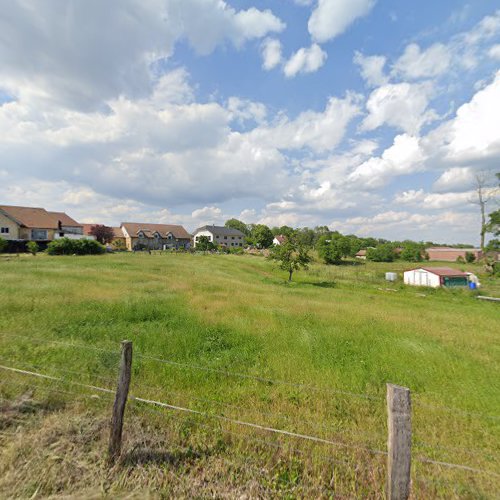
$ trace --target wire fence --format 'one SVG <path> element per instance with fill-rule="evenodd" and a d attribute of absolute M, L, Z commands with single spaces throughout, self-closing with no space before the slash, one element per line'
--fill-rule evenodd
<path fill-rule="evenodd" d="M 387 457 L 388 451 L 380 447 L 365 445 L 360 441 L 341 439 L 320 435 L 321 431 L 332 430 L 327 423 L 301 420 L 318 433 L 303 432 L 268 424 L 264 421 L 254 421 L 226 414 L 225 410 L 238 414 L 250 411 L 258 414 L 259 418 L 276 420 L 275 412 L 252 408 L 218 399 L 197 396 L 179 391 L 168 389 L 162 392 L 174 397 L 188 400 L 188 405 L 148 395 L 136 395 L 133 389 L 129 397 L 132 409 L 142 415 L 149 413 L 160 417 L 165 414 L 181 414 L 194 416 L 200 419 L 196 426 L 210 430 L 214 429 L 213 422 L 219 422 L 218 431 L 238 439 L 243 439 L 256 446 L 262 446 L 303 456 L 307 455 L 312 451 L 297 447 L 296 443 L 306 443 L 315 447 L 324 447 L 324 451 L 316 452 L 318 459 L 337 466 L 347 467 L 352 463 L 337 454 L 341 450 L 357 454 Z M 9 383 L 20 388 L 27 386 L 43 392 L 59 394 L 75 401 L 90 400 L 110 404 L 115 396 L 116 377 L 93 373 L 87 373 L 72 367 L 47 367 L 40 363 L 21 363 L 7 357 L 0 357 L 0 369 L 3 373 L 38 381 L 23 383 L 2 376 L 2 383 Z M 465 472 L 500 479 L 500 474 L 483 466 L 485 454 L 498 460 L 498 452 L 476 448 L 445 446 L 414 438 L 412 460 L 420 465 Z M 249 380 L 268 385 L 291 387 L 306 391 L 311 391 L 356 398 L 375 404 L 384 400 L 381 395 L 357 393 L 336 388 L 322 387 L 291 381 L 271 378 L 157 357 L 135 352 L 135 358 L 144 361 L 164 364 L 183 370 L 193 370 L 211 373 L 224 377 L 232 377 Z M 2 338 L 14 338 L 37 344 L 78 350 L 83 349 L 115 356 L 117 363 L 112 365 L 114 369 L 118 364 L 120 352 L 116 349 L 91 346 L 86 344 L 44 339 L 35 337 L 1 332 Z M 415 406 L 428 410 L 453 412 L 457 416 L 466 415 L 471 418 L 492 421 L 500 420 L 500 416 L 435 405 L 420 401 L 420 394 L 414 400 Z M 422 454 L 422 449 L 434 454 L 441 452 L 464 454 L 480 461 L 480 465 L 438 459 Z M 287 440 L 286 447 L 282 442 L 258 438 L 255 433 Z M 0 427 L 0 437 L 5 438 L 17 433 Z M 369 433 L 366 437 L 380 439 L 384 437 L 383 433 Z M 225 426 L 232 426 L 249 431 L 244 433 L 231 430 Z M 213 412 L 213 405 L 225 411 Z M 15 416 L 12 421 L 23 422 L 22 418 Z M 0 404 L 7 404 L 9 399 L 0 399 Z M 193 407 L 193 403 L 200 404 L 202 408 Z M 26 408 L 33 403 L 26 402 Z M 329 449 L 329 455 L 324 452 Z"/>

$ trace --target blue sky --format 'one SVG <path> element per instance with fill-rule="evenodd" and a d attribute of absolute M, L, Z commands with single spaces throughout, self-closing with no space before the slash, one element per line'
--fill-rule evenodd
<path fill-rule="evenodd" d="M 55 0 L 23 1 L 0 0 L 0 113 L 0 203 L 34 205 L 67 212 L 83 222 L 99 222 L 116 225 L 123 221 L 181 223 L 191 230 L 204 223 L 221 223 L 229 217 L 272 225 L 312 226 L 326 224 L 343 232 L 399 239 L 478 243 L 478 212 L 472 203 L 475 178 L 479 175 L 489 181 L 500 165 L 500 9 L 493 0 L 403 2 L 395 0 L 108 0 L 68 0 L 63 6 Z"/>

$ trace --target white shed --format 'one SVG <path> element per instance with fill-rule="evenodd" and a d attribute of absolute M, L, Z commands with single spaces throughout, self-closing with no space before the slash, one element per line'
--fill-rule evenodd
<path fill-rule="evenodd" d="M 404 283 L 409 285 L 418 286 L 423 286 L 437 288 L 443 286 L 447 287 L 464 286 L 468 286 L 468 277 L 467 273 L 450 268 L 443 268 L 421 267 L 404 272 Z"/>

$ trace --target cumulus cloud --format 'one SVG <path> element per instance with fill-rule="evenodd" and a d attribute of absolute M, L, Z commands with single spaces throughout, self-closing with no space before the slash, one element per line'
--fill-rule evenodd
<path fill-rule="evenodd" d="M 394 198 L 394 204 L 404 205 L 421 206 L 428 210 L 437 209 L 435 210 L 447 209 L 457 207 L 463 207 L 468 205 L 473 195 L 473 192 L 463 192 L 459 193 L 455 192 L 439 193 L 427 193 L 422 189 L 414 190 L 405 191 L 396 195 Z"/>
<path fill-rule="evenodd" d="M 291 78 L 295 76 L 299 73 L 311 73 L 316 71 L 326 63 L 327 56 L 326 52 L 322 50 L 320 46 L 315 43 L 308 48 L 301 48 L 291 56 L 284 66 L 283 70 L 286 77 Z"/>
<path fill-rule="evenodd" d="M 375 5 L 375 0 L 319 0 L 315 9 L 314 9 L 308 22 L 308 29 L 314 41 L 322 43 L 332 39 L 346 31 L 347 29 L 355 20 L 368 14 Z"/>
<path fill-rule="evenodd" d="M 474 182 L 474 173 L 472 169 L 468 167 L 453 167 L 443 172 L 433 185 L 433 190 L 438 192 L 461 191 L 470 189 Z"/>
<path fill-rule="evenodd" d="M 393 67 L 393 73 L 407 79 L 415 79 L 439 76 L 444 73 L 449 69 L 451 62 L 451 54 L 449 48 L 441 43 L 437 43 L 422 51 L 417 43 L 413 43 L 407 46 L 402 56 L 396 62 Z"/>
<path fill-rule="evenodd" d="M 105 101 L 123 94 L 132 97 L 145 97 L 152 89 L 151 65 L 171 55 L 177 40 L 185 37 L 199 54 L 209 54 L 217 45 L 227 41 L 238 47 L 248 40 L 265 37 L 269 33 L 283 31 L 285 24 L 268 10 L 262 11 L 253 8 L 237 11 L 221 0 L 155 0 L 148 2 L 133 0 L 89 0 L 84 2 L 68 1 L 63 4 L 49 0 L 40 0 L 34 3 L 12 2 L 7 9 L 3 9 L 0 20 L 0 79 L 3 88 L 18 98 L 44 99 L 80 109 L 97 109 Z"/>
<path fill-rule="evenodd" d="M 348 180 L 369 189 L 379 187 L 385 184 L 394 176 L 411 174 L 420 170 L 423 166 L 424 156 L 420 146 L 419 138 L 407 134 L 403 134 L 395 137 L 393 145 L 385 150 L 380 157 L 372 157 L 354 169 Z"/>
<path fill-rule="evenodd" d="M 433 121 L 437 118 L 437 114 L 432 110 L 427 108 L 434 91 L 433 85 L 429 82 L 415 84 L 405 83 L 389 84 L 383 85 L 372 92 L 369 97 L 366 106 L 369 113 L 361 125 L 361 130 L 367 131 L 375 129 L 385 124 L 404 131 L 410 134 L 417 134 L 423 125 Z"/>
<path fill-rule="evenodd" d="M 293 121 L 283 117 L 271 126 L 263 126 L 255 129 L 248 133 L 254 143 L 276 148 L 293 150 L 308 148 L 319 153 L 334 149 L 344 137 L 348 125 L 360 112 L 360 95 L 350 93 L 344 98 L 330 98 L 323 112 L 304 111 Z"/>
<path fill-rule="evenodd" d="M 429 134 L 425 139 L 424 147 L 441 158 L 445 165 L 466 166 L 473 164 L 478 168 L 487 169 L 498 165 L 498 156 L 500 152 L 500 101 L 500 71 L 498 71 L 493 81 L 475 94 L 471 100 L 459 107 L 454 118 L 444 123 Z"/>
<path fill-rule="evenodd" d="M 418 213 L 406 211 L 390 211 L 380 212 L 374 215 L 348 218 L 344 221 L 338 220 L 332 221 L 329 226 L 345 233 L 353 233 L 363 236 L 370 236 L 383 237 L 395 239 L 410 238 L 420 241 L 426 239 L 426 235 L 433 234 L 436 241 L 452 243 L 460 241 L 465 242 L 470 235 L 467 228 L 477 226 L 478 222 L 476 214 L 453 211 L 448 210 L 435 213 Z"/>
<path fill-rule="evenodd" d="M 389 78 L 384 73 L 384 67 L 387 61 L 386 57 L 377 55 L 373 56 L 365 56 L 356 50 L 353 61 L 360 66 L 361 75 L 367 84 L 374 87 L 386 84 Z"/>
<path fill-rule="evenodd" d="M 282 46 L 280 41 L 276 39 L 270 38 L 266 38 L 263 42 L 261 46 L 261 53 L 263 61 L 263 68 L 268 71 L 274 68 L 280 64 L 282 60 Z"/>

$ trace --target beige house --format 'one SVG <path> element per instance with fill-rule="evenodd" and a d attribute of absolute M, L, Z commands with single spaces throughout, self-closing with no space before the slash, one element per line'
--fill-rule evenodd
<path fill-rule="evenodd" d="M 183 226 L 176 225 L 145 223 L 122 222 L 120 228 L 125 238 L 126 246 L 128 250 L 152 249 L 189 249 L 191 241 L 191 235 L 185 230 Z"/>
<path fill-rule="evenodd" d="M 24 207 L 0 205 L 0 236 L 6 240 L 29 241 L 49 241 L 63 237 L 67 237 L 79 239 L 83 237 L 83 226 L 79 224 L 66 214 L 62 212 L 49 212 L 42 208 L 34 207 Z"/>

